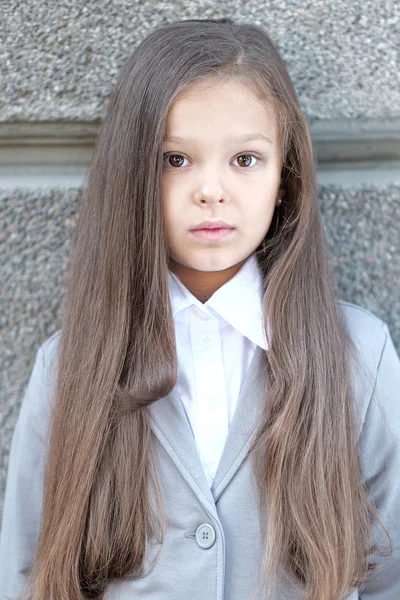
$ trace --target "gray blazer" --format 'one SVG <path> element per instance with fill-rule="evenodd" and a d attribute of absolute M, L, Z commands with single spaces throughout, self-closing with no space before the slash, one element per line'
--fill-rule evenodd
<path fill-rule="evenodd" d="M 252 433 L 256 425 L 262 381 L 259 365 L 262 349 L 258 348 L 243 386 L 212 489 L 208 486 L 196 448 L 195 441 L 180 398 L 174 392 L 151 405 L 152 429 L 156 457 L 160 468 L 162 489 L 168 518 L 168 528 L 164 545 L 155 564 L 145 577 L 109 583 L 106 600 L 224 600 L 263 600 L 262 590 L 257 588 L 261 554 L 261 546 L 255 486 L 248 453 Z M 371 377 L 353 377 L 356 394 L 358 427 L 363 480 L 393 538 L 393 557 L 374 582 L 359 590 L 353 588 L 351 600 L 400 600 L 400 361 L 394 347 L 386 324 L 366 310 L 345 302 L 340 302 L 354 340 L 359 348 Z M 0 545 L 0 599 L 18 596 L 26 579 L 38 534 L 40 520 L 46 434 L 48 423 L 48 399 L 59 336 L 57 331 L 41 345 L 29 380 L 12 440 Z M 280 573 L 275 581 L 267 584 L 273 588 L 273 600 L 301 600 L 301 589 L 288 584 Z M 152 547 L 147 564 L 155 557 L 159 548 Z"/>

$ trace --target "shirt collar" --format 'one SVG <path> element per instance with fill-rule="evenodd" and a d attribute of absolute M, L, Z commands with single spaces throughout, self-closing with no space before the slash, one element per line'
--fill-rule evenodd
<path fill-rule="evenodd" d="M 248 339 L 265 350 L 269 349 L 262 325 L 262 306 L 263 302 L 262 274 L 255 255 L 252 254 L 233 277 L 220 288 L 203 304 L 184 286 L 177 276 L 169 271 L 168 276 L 170 298 L 173 317 L 188 307 L 194 305 L 198 310 L 213 316 L 218 315 Z"/>

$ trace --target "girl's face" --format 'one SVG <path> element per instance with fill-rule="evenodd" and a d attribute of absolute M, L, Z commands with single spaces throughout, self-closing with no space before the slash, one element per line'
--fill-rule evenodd
<path fill-rule="evenodd" d="M 170 270 L 179 274 L 185 272 L 186 278 L 202 272 L 202 277 L 224 271 L 231 277 L 260 244 L 269 228 L 276 204 L 282 168 L 281 150 L 279 144 L 277 119 L 271 107 L 261 103 L 248 87 L 238 81 L 231 80 L 223 83 L 196 82 L 183 92 L 171 107 L 167 119 L 163 150 L 164 163 L 162 188 L 164 216 L 170 255 Z M 191 231 L 202 223 L 209 221 L 222 220 L 231 228 L 227 234 L 213 238 Z"/>

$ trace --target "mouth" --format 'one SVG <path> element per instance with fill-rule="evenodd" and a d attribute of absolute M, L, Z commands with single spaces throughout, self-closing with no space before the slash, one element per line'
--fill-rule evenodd
<path fill-rule="evenodd" d="M 193 228 L 189 230 L 189 234 L 193 237 L 199 240 L 204 241 L 219 241 L 227 238 L 232 237 L 233 233 L 235 229 L 232 225 L 222 220 L 207 220 L 202 222 Z"/>
<path fill-rule="evenodd" d="M 233 232 L 234 232 L 234 228 L 228 227 L 219 227 L 215 228 L 198 228 L 190 231 L 190 235 L 200 240 L 220 240 L 232 236 Z"/>
<path fill-rule="evenodd" d="M 191 229 L 190 231 L 196 231 L 199 229 L 233 229 L 233 225 L 229 225 L 231 224 L 224 221 L 215 219 L 215 220 L 204 221 L 200 223 Z"/>

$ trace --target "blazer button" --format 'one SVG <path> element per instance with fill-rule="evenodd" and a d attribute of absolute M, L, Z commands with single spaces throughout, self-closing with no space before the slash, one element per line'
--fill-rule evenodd
<path fill-rule="evenodd" d="M 208 524 L 202 524 L 196 529 L 195 539 L 198 546 L 203 549 L 208 549 L 212 547 L 215 541 L 216 537 L 215 530 L 212 525 Z"/>

